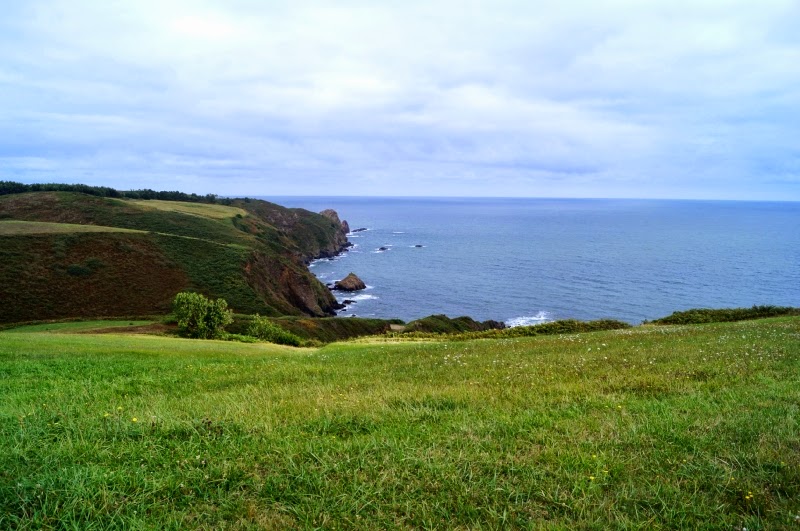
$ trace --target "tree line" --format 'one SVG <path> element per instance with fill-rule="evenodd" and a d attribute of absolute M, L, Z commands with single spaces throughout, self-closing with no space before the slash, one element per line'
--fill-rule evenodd
<path fill-rule="evenodd" d="M 176 201 L 229 205 L 234 201 L 230 198 L 220 197 L 215 194 L 200 195 L 193 193 L 189 194 L 177 191 L 157 191 L 150 189 L 145 189 L 122 191 L 103 186 L 93 186 L 82 184 L 65 184 L 57 183 L 27 184 L 11 181 L 0 181 L 0 196 L 5 195 L 47 191 L 54 192 L 75 192 L 102 197 L 130 199 Z M 249 197 L 243 200 L 249 202 Z"/>

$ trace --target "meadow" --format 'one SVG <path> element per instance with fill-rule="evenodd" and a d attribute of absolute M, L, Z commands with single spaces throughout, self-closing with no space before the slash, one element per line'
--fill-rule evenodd
<path fill-rule="evenodd" d="M 0 236 L 12 236 L 35 234 L 69 234 L 86 232 L 101 233 L 114 232 L 137 233 L 143 233 L 144 231 L 114 227 L 109 227 L 93 225 L 58 223 L 41 222 L 6 220 L 0 221 Z"/>
<path fill-rule="evenodd" d="M 430 338 L 364 338 L 314 349 L 96 332 L 100 328 L 138 326 L 141 322 L 65 323 L 0 331 L 0 529 L 390 529 L 800 529 L 800 318 L 790 316 L 732 323 L 656 326 L 547 336 L 455 341 Z"/>

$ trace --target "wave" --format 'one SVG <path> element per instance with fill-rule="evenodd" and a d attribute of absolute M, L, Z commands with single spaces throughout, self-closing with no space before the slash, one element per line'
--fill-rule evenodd
<path fill-rule="evenodd" d="M 405 234 L 405 232 L 403 231 L 393 231 L 392 234 Z"/>
<path fill-rule="evenodd" d="M 510 328 L 522 326 L 530 326 L 544 323 L 552 320 L 549 313 L 545 311 L 541 311 L 533 316 L 524 316 L 512 318 L 505 321 L 506 326 Z"/>
<path fill-rule="evenodd" d="M 368 294 L 357 294 L 359 295 L 355 295 L 344 297 L 346 299 L 356 301 L 361 301 L 378 299 L 378 297 L 374 295 Z"/>

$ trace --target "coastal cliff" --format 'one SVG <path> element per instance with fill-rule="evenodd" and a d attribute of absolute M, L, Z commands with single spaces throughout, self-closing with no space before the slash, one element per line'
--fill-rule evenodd
<path fill-rule="evenodd" d="M 0 307 L 0 323 L 78 317 L 107 317 L 169 313 L 174 294 L 186 289 L 226 299 L 235 312 L 268 315 L 331 316 L 339 306 L 333 294 L 305 267 L 312 259 L 333 256 L 347 248 L 348 227 L 333 210 L 320 215 L 301 209 L 290 209 L 264 201 L 248 199 L 226 200 L 224 204 L 154 200 L 135 200 L 95 196 L 82 193 L 48 191 L 2 195 L 0 201 L 0 299 L 10 302 Z"/>

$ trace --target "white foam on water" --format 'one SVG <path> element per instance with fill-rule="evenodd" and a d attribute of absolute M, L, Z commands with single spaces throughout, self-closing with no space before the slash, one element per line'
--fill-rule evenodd
<path fill-rule="evenodd" d="M 378 298 L 377 296 L 369 294 L 357 294 L 359 295 L 350 296 L 346 297 L 347 299 L 355 301 L 373 300 Z"/>
<path fill-rule="evenodd" d="M 505 321 L 506 326 L 510 328 L 522 326 L 530 326 L 540 324 L 551 321 L 550 314 L 545 311 L 539 311 L 536 315 L 530 316 L 523 316 L 509 319 Z"/>
<path fill-rule="evenodd" d="M 392 234 L 405 234 L 405 232 L 403 231 L 393 231 Z"/>

